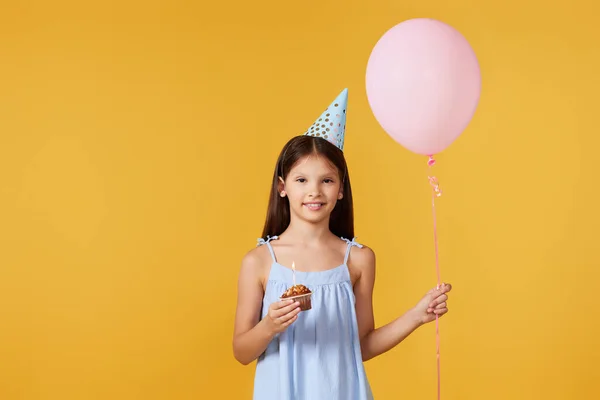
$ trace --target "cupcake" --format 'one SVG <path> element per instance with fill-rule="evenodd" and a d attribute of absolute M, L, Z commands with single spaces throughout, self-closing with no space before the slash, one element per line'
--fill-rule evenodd
<path fill-rule="evenodd" d="M 312 292 L 305 286 L 300 284 L 298 284 L 291 287 L 282 294 L 281 297 L 283 299 L 291 299 L 299 302 L 300 310 L 305 311 L 311 309 L 311 296 Z"/>

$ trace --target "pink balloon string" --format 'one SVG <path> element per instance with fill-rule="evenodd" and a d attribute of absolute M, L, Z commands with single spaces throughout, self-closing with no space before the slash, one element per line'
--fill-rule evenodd
<path fill-rule="evenodd" d="M 438 243 L 437 236 L 437 225 L 435 205 L 435 201 L 436 197 L 440 197 L 442 193 L 437 178 L 430 173 L 428 177 L 430 185 L 432 186 L 432 202 L 433 224 L 435 255 L 437 279 L 437 289 L 441 288 L 441 283 L 439 263 Z M 440 345 L 439 322 L 439 317 L 436 313 L 436 348 L 437 370 L 437 396 L 438 400 L 441 398 L 440 359 Z M 436 162 L 431 154 L 427 163 L 429 168 L 430 172 Z"/>

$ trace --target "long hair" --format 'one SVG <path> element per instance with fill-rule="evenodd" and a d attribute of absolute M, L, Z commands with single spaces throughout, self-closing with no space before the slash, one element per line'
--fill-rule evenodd
<path fill-rule="evenodd" d="M 286 143 L 279 156 L 274 171 L 270 193 L 265 224 L 263 230 L 262 237 L 281 235 L 290 224 L 290 205 L 287 197 L 281 197 L 278 191 L 279 177 L 285 180 L 290 170 L 301 158 L 311 155 L 323 156 L 337 168 L 343 192 L 343 198 L 337 202 L 330 216 L 329 227 L 330 231 L 337 236 L 352 239 L 354 235 L 353 204 L 349 173 L 343 152 L 334 145 L 322 138 L 305 135 L 301 135 L 293 138 Z"/>

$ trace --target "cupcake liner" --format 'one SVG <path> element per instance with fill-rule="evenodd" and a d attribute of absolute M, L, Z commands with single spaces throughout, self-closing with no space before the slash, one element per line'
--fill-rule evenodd
<path fill-rule="evenodd" d="M 301 311 L 304 311 L 312 309 L 311 298 L 312 293 L 308 293 L 306 294 L 299 295 L 288 297 L 282 298 L 282 300 L 293 300 L 299 302 L 299 306 Z"/>

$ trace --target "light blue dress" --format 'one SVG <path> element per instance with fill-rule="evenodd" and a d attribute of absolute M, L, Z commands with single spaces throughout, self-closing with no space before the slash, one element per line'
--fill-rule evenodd
<path fill-rule="evenodd" d="M 310 310 L 300 312 L 296 321 L 285 331 L 277 335 L 257 361 L 254 386 L 254 400 L 373 400 L 371 389 L 363 366 L 355 308 L 355 298 L 347 264 L 351 246 L 363 247 L 355 241 L 342 238 L 348 244 L 343 264 L 329 270 L 313 272 L 296 271 L 296 283 L 306 285 L 313 293 L 311 297 L 312 306 Z M 278 263 L 270 242 L 277 236 L 266 239 L 259 239 L 259 245 L 267 245 L 272 257 L 272 264 L 263 301 L 261 316 L 265 317 L 271 303 L 279 301 L 280 297 L 293 283 L 292 270 Z"/>

